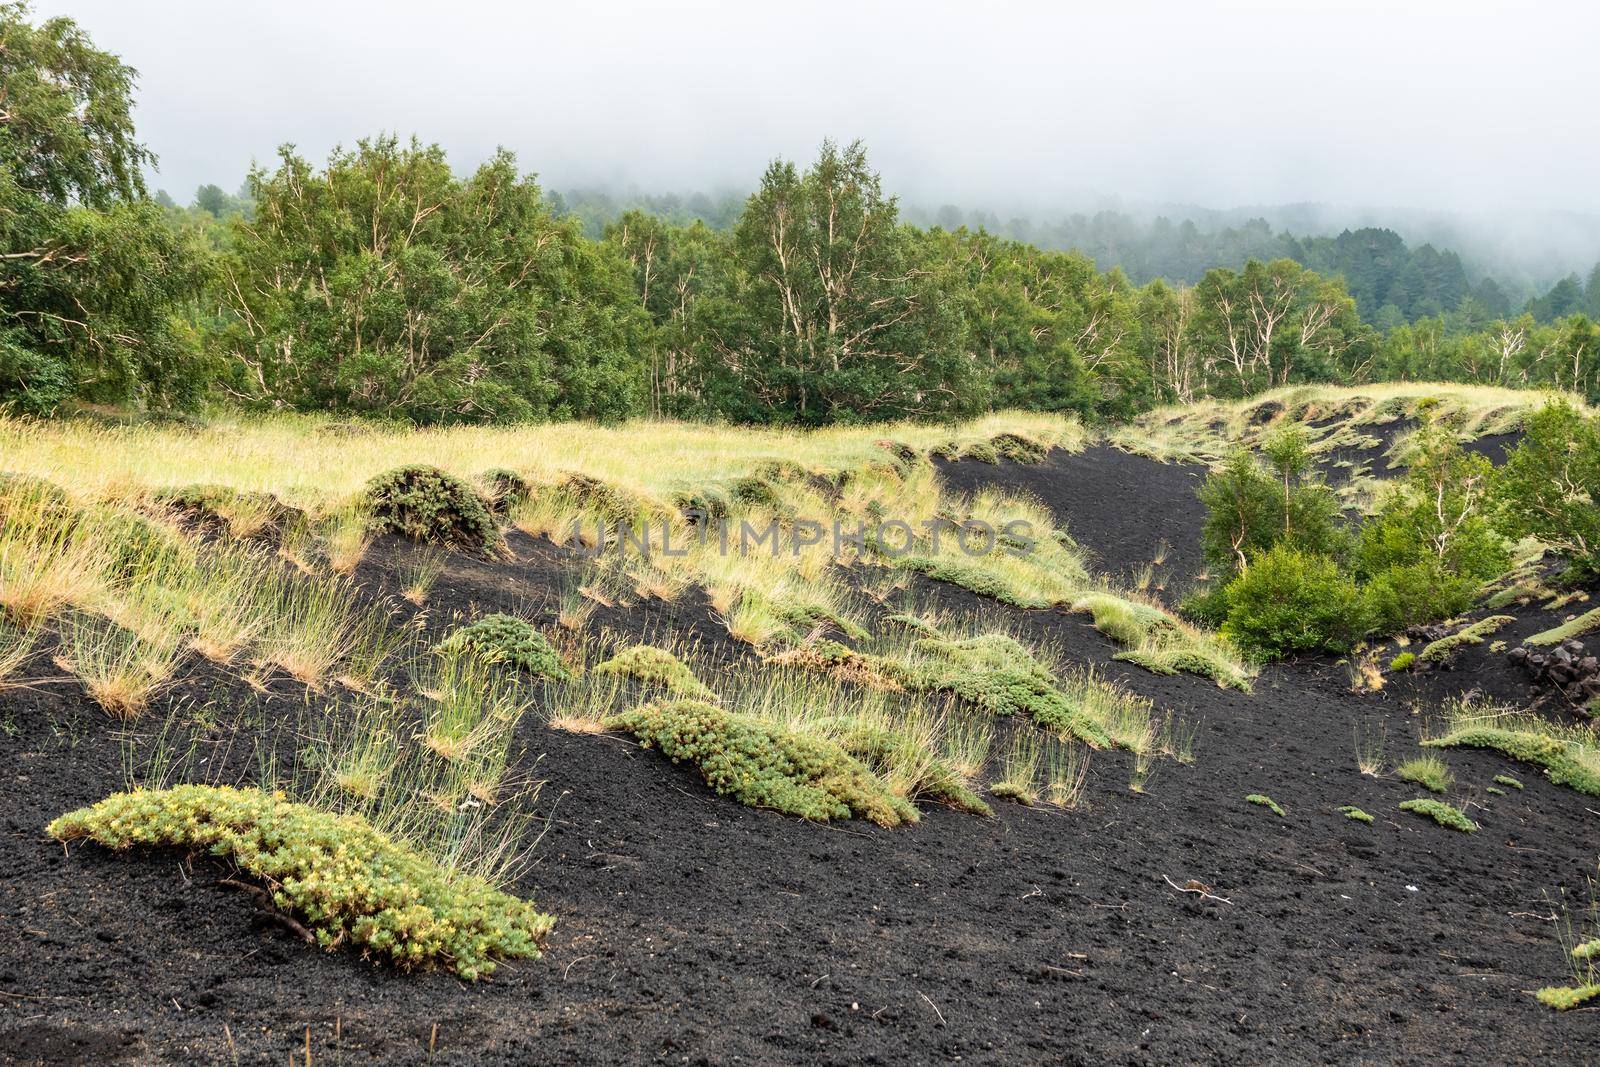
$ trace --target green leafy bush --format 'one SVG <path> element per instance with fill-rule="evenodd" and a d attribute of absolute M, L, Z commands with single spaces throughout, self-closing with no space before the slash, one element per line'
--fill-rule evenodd
<path fill-rule="evenodd" d="M 441 653 L 471 652 L 494 664 L 509 666 L 538 676 L 560 680 L 568 679 L 570 674 L 555 648 L 545 636 L 524 620 L 500 613 L 496 613 L 479 619 L 454 631 L 436 646 Z"/>
<path fill-rule="evenodd" d="M 1334 560 L 1280 543 L 1255 558 L 1249 567 L 1230 582 L 1227 591 L 1229 610 L 1222 632 L 1242 648 L 1274 656 L 1322 650 L 1345 651 L 1366 631 L 1364 613 L 1356 585 Z"/>
<path fill-rule="evenodd" d="M 1528 418 L 1523 439 L 1510 453 L 1494 479 L 1494 506 L 1501 529 L 1510 537 L 1533 536 L 1564 553 L 1579 572 L 1600 572 L 1600 421 L 1583 413 L 1562 399 L 1546 406 Z"/>
<path fill-rule="evenodd" d="M 802 734 L 701 701 L 679 700 L 650 704 L 604 719 L 604 728 L 630 733 L 646 747 L 655 747 L 674 762 L 692 763 L 714 790 L 747 805 L 772 809 L 816 821 L 862 817 L 889 828 L 918 821 L 916 810 L 837 743 Z"/>
<path fill-rule="evenodd" d="M 1220 574 L 1230 575 L 1246 567 L 1250 558 L 1284 542 L 1314 553 L 1339 554 L 1347 541 L 1336 521 L 1339 503 L 1333 493 L 1312 475 L 1311 457 L 1302 432 L 1292 428 L 1275 433 L 1263 446 L 1272 469 L 1264 468 L 1248 451 L 1234 454 L 1222 469 L 1211 474 L 1197 493 L 1208 513 L 1200 535 L 1207 563 Z"/>
<path fill-rule="evenodd" d="M 638 645 L 623 650 L 594 669 L 595 674 L 613 674 L 633 678 L 648 685 L 657 685 L 678 696 L 701 699 L 711 699 L 714 695 L 689 667 L 668 651 L 650 645 Z"/>
<path fill-rule="evenodd" d="M 326 949 L 345 942 L 390 959 L 403 970 L 441 964 L 470 980 L 492 972 L 495 958 L 539 957 L 538 944 L 553 926 L 554 918 L 474 877 L 449 873 L 427 857 L 375 830 L 358 815 L 337 816 L 257 790 L 188 785 L 118 794 L 55 819 L 46 831 L 61 841 L 87 840 L 118 850 L 139 846 L 204 851 L 229 859 L 243 871 L 269 884 L 274 906 L 299 918 Z"/>
<path fill-rule="evenodd" d="M 1406 651 L 1398 654 L 1391 660 L 1390 667 L 1392 671 L 1400 672 L 1405 671 L 1411 668 L 1415 662 L 1417 658 L 1416 654 L 1410 651 Z"/>
<path fill-rule="evenodd" d="M 1380 633 L 1396 633 L 1411 627 L 1458 615 L 1469 608 L 1483 580 L 1479 577 L 1452 573 L 1438 560 L 1430 558 L 1406 564 L 1390 566 L 1373 573 L 1362 587 L 1363 611 L 1373 627 Z"/>
<path fill-rule="evenodd" d="M 1357 806 L 1351 805 L 1344 805 L 1338 809 L 1345 817 L 1351 820 L 1369 824 L 1374 823 L 1374 817 Z"/>
<path fill-rule="evenodd" d="M 416 539 L 477 547 L 497 542 L 499 532 L 486 503 L 466 482 L 435 467 L 410 464 L 375 476 L 366 486 L 365 500 L 374 529 Z"/>
<path fill-rule="evenodd" d="M 1432 819 L 1441 825 L 1462 832 L 1476 832 L 1479 827 L 1460 810 L 1449 804 L 1430 798 L 1419 798 L 1403 802 L 1399 805 L 1399 809 Z"/>

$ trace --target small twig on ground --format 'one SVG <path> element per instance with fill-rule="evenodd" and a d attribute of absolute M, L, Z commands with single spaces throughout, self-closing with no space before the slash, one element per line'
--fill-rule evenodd
<path fill-rule="evenodd" d="M 308 944 L 316 944 L 316 937 L 311 931 L 291 916 L 279 910 L 274 903 L 271 894 L 260 886 L 230 878 L 218 879 L 215 884 L 243 891 L 249 894 L 256 900 L 259 913 L 269 921 L 279 926 Z"/>
<path fill-rule="evenodd" d="M 918 990 L 918 994 L 932 1009 L 938 1018 L 941 1025 L 947 1025 L 945 1018 L 942 1014 L 937 1005 L 924 993 Z"/>
<path fill-rule="evenodd" d="M 1225 904 L 1233 905 L 1231 900 L 1212 893 L 1199 883 L 1193 880 L 1186 886 L 1181 886 L 1174 882 L 1169 876 L 1163 875 L 1164 880 L 1174 889 L 1180 892 L 1197 894 L 1201 899 L 1215 900 Z"/>

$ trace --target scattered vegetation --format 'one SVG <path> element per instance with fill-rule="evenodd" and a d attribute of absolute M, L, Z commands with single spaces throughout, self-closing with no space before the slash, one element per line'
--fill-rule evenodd
<path fill-rule="evenodd" d="M 403 970 L 442 964 L 469 981 L 493 972 L 496 958 L 538 957 L 538 944 L 555 923 L 530 903 L 496 890 L 476 877 L 452 875 L 412 849 L 375 830 L 358 815 L 337 816 L 260 791 L 185 784 L 168 789 L 119 793 L 54 820 L 47 831 L 62 841 L 89 840 L 108 848 L 163 847 L 210 853 L 227 858 L 242 871 L 267 885 L 274 906 L 301 920 L 324 949 L 347 943 L 391 960 Z"/>
<path fill-rule="evenodd" d="M 1433 664 L 1447 661 L 1464 647 L 1480 645 L 1491 635 L 1507 624 L 1516 620 L 1510 615 L 1492 615 L 1471 624 L 1453 634 L 1429 643 L 1417 657 L 1420 662 Z"/>
<path fill-rule="evenodd" d="M 1558 645 L 1567 640 L 1583 636 L 1600 629 L 1600 606 L 1570 619 L 1560 625 L 1533 635 L 1524 640 L 1526 644 L 1542 647 Z"/>
<path fill-rule="evenodd" d="M 1591 796 L 1600 796 L 1600 749 L 1591 730 L 1582 726 L 1562 726 L 1534 714 L 1499 706 L 1489 702 L 1456 700 L 1446 707 L 1447 721 L 1442 733 L 1423 742 L 1427 746 L 1440 748 L 1467 747 L 1495 750 L 1512 759 L 1542 768 L 1551 781 Z"/>
<path fill-rule="evenodd" d="M 1497 784 L 1506 787 L 1521 791 L 1525 788 L 1523 783 L 1514 777 L 1507 775 L 1496 775 L 1492 780 Z"/>
<path fill-rule="evenodd" d="M 1374 823 L 1374 817 L 1357 806 L 1351 805 L 1345 805 L 1338 809 L 1346 818 L 1368 824 Z"/>
<path fill-rule="evenodd" d="M 990 792 L 995 796 L 1030 806 L 1039 800 L 1038 776 L 1042 755 L 1037 737 L 1024 726 L 1015 731 L 1003 761 L 1001 776 L 990 785 Z"/>

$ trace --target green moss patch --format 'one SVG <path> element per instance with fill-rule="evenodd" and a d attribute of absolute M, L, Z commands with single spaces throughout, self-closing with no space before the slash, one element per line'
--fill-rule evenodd
<path fill-rule="evenodd" d="M 1338 809 L 1346 818 L 1367 824 L 1374 823 L 1374 817 L 1357 806 L 1351 805 L 1344 805 Z"/>
<path fill-rule="evenodd" d="M 701 701 L 679 700 L 645 705 L 603 720 L 606 729 L 631 733 L 643 746 L 657 748 L 672 761 L 692 764 L 714 790 L 749 806 L 767 808 L 819 822 L 862 817 L 889 828 L 918 821 L 915 807 L 894 793 L 863 764 L 837 743 L 802 734 Z"/>
<path fill-rule="evenodd" d="M 1260 806 L 1265 807 L 1281 818 L 1285 817 L 1285 813 L 1282 807 L 1269 796 L 1262 794 L 1251 794 L 1244 797 L 1247 802 Z"/>
<path fill-rule="evenodd" d="M 1492 779 L 1496 784 L 1518 790 L 1524 789 L 1524 785 L 1520 780 L 1508 775 L 1497 775 Z"/>
<path fill-rule="evenodd" d="M 1439 824 L 1448 828 L 1463 832 L 1476 832 L 1479 827 L 1460 810 L 1449 804 L 1430 798 L 1418 798 L 1403 802 L 1399 806 L 1400 810 L 1409 812 L 1432 819 Z"/>
<path fill-rule="evenodd" d="M 987 634 L 964 639 L 920 639 L 911 646 L 925 658 L 902 672 L 909 688 L 953 693 L 996 715 L 1026 714 L 1040 727 L 1077 738 L 1094 747 L 1111 747 L 1112 741 L 1106 731 L 1063 694 L 1051 672 L 1014 638 L 1003 634 Z"/>
<path fill-rule="evenodd" d="M 189 785 L 117 794 L 54 820 L 46 831 L 61 841 L 89 840 L 109 848 L 168 847 L 223 856 L 270 887 L 274 906 L 298 918 L 325 948 L 347 943 L 388 959 L 403 969 L 441 965 L 470 980 L 492 972 L 496 958 L 539 957 L 538 945 L 555 921 L 528 902 L 499 891 L 479 878 L 450 873 L 425 856 L 375 830 L 358 815 L 337 816 L 257 790 Z"/>
<path fill-rule="evenodd" d="M 1541 1003 L 1556 1010 L 1567 1010 L 1578 1007 L 1592 1000 L 1600 999 L 1600 984 L 1590 984 L 1577 987 L 1546 987 L 1537 991 L 1535 996 Z"/>
<path fill-rule="evenodd" d="M 545 636 L 524 620 L 498 613 L 479 619 L 454 631 L 436 646 L 438 651 L 447 654 L 468 652 L 479 656 L 488 662 L 526 671 L 537 676 L 563 680 L 570 678 L 570 673 L 553 646 Z"/>
<path fill-rule="evenodd" d="M 1561 625 L 1534 635 L 1526 639 L 1526 644 L 1538 646 L 1555 646 L 1566 640 L 1582 636 L 1600 628 L 1600 606 L 1565 622 Z"/>

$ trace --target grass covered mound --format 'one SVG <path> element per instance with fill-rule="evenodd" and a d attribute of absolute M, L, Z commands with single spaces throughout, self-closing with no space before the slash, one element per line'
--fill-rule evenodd
<path fill-rule="evenodd" d="M 221 485 L 199 484 L 162 490 L 155 495 L 155 500 L 161 504 L 203 519 L 210 519 L 225 525 L 235 537 L 251 537 L 266 531 L 285 527 L 302 513 L 286 505 L 269 493 L 241 490 Z"/>
<path fill-rule="evenodd" d="M 1503 626 L 1514 621 L 1514 617 L 1507 615 L 1491 615 L 1463 628 L 1457 632 L 1428 644 L 1415 659 L 1421 663 L 1441 663 L 1449 660 L 1458 652 L 1466 647 L 1480 645 Z"/>
<path fill-rule="evenodd" d="M 267 883 L 275 906 L 302 921 L 325 949 L 347 942 L 407 969 L 441 965 L 470 980 L 492 972 L 497 958 L 538 958 L 538 944 L 553 926 L 554 918 L 472 876 L 450 874 L 425 856 L 375 830 L 358 815 L 334 815 L 257 790 L 183 784 L 169 789 L 122 792 L 53 820 L 46 832 L 62 841 L 89 840 L 109 848 L 175 847 L 226 857 L 246 873 Z"/>
<path fill-rule="evenodd" d="M 373 529 L 426 541 L 435 541 L 470 547 L 480 547 L 499 541 L 499 530 L 485 501 L 467 482 L 435 467 L 424 465 L 408 465 L 379 474 L 366 484 L 365 502 Z"/>
<path fill-rule="evenodd" d="M 1441 825 L 1454 830 L 1470 833 L 1478 830 L 1479 826 L 1457 808 L 1447 803 L 1430 798 L 1418 798 L 1400 803 L 1399 809 L 1432 819 Z"/>
<path fill-rule="evenodd" d="M 699 700 L 678 700 L 650 704 L 606 718 L 604 728 L 630 733 L 646 747 L 655 747 L 673 761 L 694 764 L 712 789 L 747 805 L 767 808 L 817 821 L 863 817 L 887 828 L 917 822 L 918 814 L 910 803 L 893 792 L 838 743 L 800 734 Z"/>
<path fill-rule="evenodd" d="M 594 668 L 596 674 L 609 674 L 629 677 L 648 685 L 657 685 L 678 696 L 699 699 L 710 699 L 715 695 L 694 673 L 690 668 L 670 652 L 653 646 L 637 645 L 623 650 L 613 657 Z"/>
<path fill-rule="evenodd" d="M 1580 743 L 1537 732 L 1484 725 L 1466 725 L 1423 743 L 1432 747 L 1468 747 L 1494 750 L 1516 760 L 1541 767 L 1552 782 L 1570 787 L 1589 796 L 1600 796 L 1600 761 L 1592 749 L 1587 749 Z"/>
<path fill-rule="evenodd" d="M 902 780 L 904 794 L 913 799 L 923 799 L 972 814 L 993 816 L 993 809 L 967 785 L 962 776 L 945 760 L 929 755 L 915 738 L 900 730 L 874 723 L 842 718 L 838 721 L 839 731 L 835 738 L 842 748 L 887 781 Z M 905 780 L 907 766 L 916 766 L 915 780 Z"/>
<path fill-rule="evenodd" d="M 1027 714 L 1038 726 L 1077 738 L 1094 747 L 1113 747 L 1109 734 L 1063 694 L 1051 672 L 1033 656 L 1029 650 L 1009 635 L 993 633 L 962 639 L 920 639 L 911 646 L 925 658 L 905 668 L 910 688 L 953 693 L 996 715 Z"/>
<path fill-rule="evenodd" d="M 570 673 L 554 647 L 547 638 L 526 621 L 497 612 L 481 618 L 454 631 L 436 647 L 439 652 L 447 654 L 470 652 L 490 663 L 512 667 L 538 676 L 559 680 L 569 679 Z"/>
<path fill-rule="evenodd" d="M 1526 639 L 1525 644 L 1542 647 L 1558 645 L 1567 640 L 1583 636 L 1600 628 L 1600 608 L 1594 608 L 1558 626 L 1534 635 Z"/>

